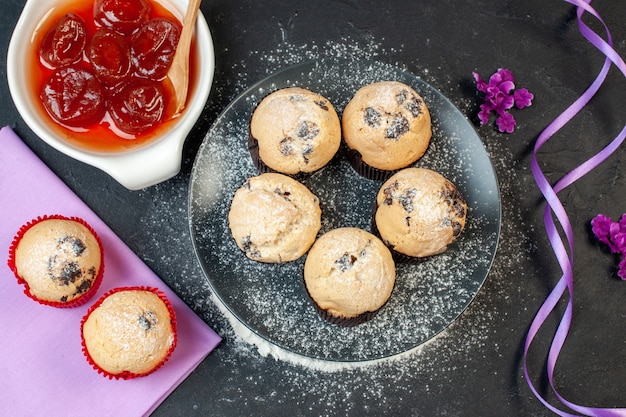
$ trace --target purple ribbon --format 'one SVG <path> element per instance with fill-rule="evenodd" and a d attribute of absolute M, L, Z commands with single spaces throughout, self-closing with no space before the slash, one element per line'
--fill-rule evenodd
<path fill-rule="evenodd" d="M 553 379 L 555 366 L 571 325 L 573 306 L 573 267 L 574 239 L 572 227 L 566 212 L 557 195 L 562 190 L 593 170 L 617 150 L 626 138 L 626 125 L 622 130 L 605 148 L 564 176 L 552 187 L 541 170 L 537 161 L 537 154 L 543 145 L 578 113 L 582 110 L 601 87 L 612 64 L 616 66 L 626 78 L 626 63 L 612 47 L 612 39 L 608 28 L 598 13 L 590 6 L 591 0 L 563 0 L 576 6 L 578 27 L 582 35 L 606 57 L 603 66 L 596 79 L 581 96 L 551 123 L 547 126 L 537 139 L 531 161 L 531 169 L 536 182 L 547 203 L 544 213 L 544 221 L 546 232 L 563 274 L 540 308 L 531 324 L 526 339 L 523 358 L 524 374 L 531 391 L 548 409 L 561 416 L 577 416 L 553 406 L 537 391 L 530 379 L 527 364 L 527 354 L 534 338 L 567 290 L 569 296 L 566 308 L 554 336 L 547 359 L 547 374 L 551 389 L 559 401 L 568 408 L 583 415 L 600 417 L 619 416 L 626 416 L 626 408 L 595 408 L 578 405 L 567 400 L 560 395 L 555 388 Z M 606 34 L 606 41 L 588 27 L 581 19 L 586 11 L 598 19 L 604 27 Z M 558 221 L 567 241 L 567 248 L 556 227 L 555 217 Z"/>

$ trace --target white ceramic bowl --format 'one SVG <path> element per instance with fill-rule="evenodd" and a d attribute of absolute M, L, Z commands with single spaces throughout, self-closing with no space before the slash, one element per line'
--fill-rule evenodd
<path fill-rule="evenodd" d="M 189 89 L 190 93 L 186 107 L 182 115 L 164 131 L 145 145 L 131 150 L 123 151 L 100 152 L 81 148 L 65 140 L 52 125 L 52 121 L 41 112 L 39 103 L 34 102 L 33 86 L 29 85 L 28 67 L 30 58 L 24 51 L 32 50 L 31 42 L 38 25 L 51 10 L 64 0 L 28 0 L 18 21 L 9 45 L 7 59 L 7 75 L 10 92 L 20 114 L 31 130 L 51 146 L 69 156 L 103 170 L 127 188 L 133 190 L 144 188 L 169 179 L 180 171 L 183 145 L 187 136 L 202 112 L 209 95 L 213 79 L 215 62 L 212 38 L 206 21 L 202 13 L 198 14 L 195 33 L 197 76 Z M 156 0 L 181 19 L 187 6 L 187 0 Z"/>

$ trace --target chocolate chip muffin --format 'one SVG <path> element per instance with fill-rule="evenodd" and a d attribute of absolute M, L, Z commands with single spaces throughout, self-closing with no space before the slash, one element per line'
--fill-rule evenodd
<path fill-rule="evenodd" d="M 129 379 L 150 374 L 160 367 L 166 362 L 176 346 L 176 323 L 174 310 L 164 294 L 155 288 L 145 287 L 128 287 L 111 290 L 97 301 L 89 310 L 81 322 L 81 330 L 83 351 L 87 359 L 98 372 L 110 378 Z"/>
<path fill-rule="evenodd" d="M 362 229 L 346 227 L 332 230 L 319 237 L 307 255 L 304 270 L 304 282 L 309 295 L 320 316 L 329 322 L 344 326 L 352 326 L 360 324 L 373 318 L 390 297 L 395 283 L 396 274 L 394 261 L 389 250 L 378 237 Z"/>
<path fill-rule="evenodd" d="M 337 114 L 331 102 L 319 94 L 303 88 L 290 87 L 275 91 L 264 98 L 253 112 L 250 124 L 250 137 L 249 146 L 251 154 L 261 172 L 273 171 L 290 175 L 315 172 L 327 164 L 338 151 L 341 141 L 341 125 Z"/>
<path fill-rule="evenodd" d="M 303 184 L 288 176 L 276 173 L 265 173 L 258 176 L 250 178 L 236 191 L 232 201 L 228 216 L 230 230 L 239 248 L 252 260 L 268 263 L 281 263 L 296 260 L 306 253 L 314 241 L 321 227 L 321 211 L 318 198 Z"/>
<path fill-rule="evenodd" d="M 14 239 L 9 252 L 9 265 L 20 283 L 25 286 L 25 293 L 33 299 L 43 304 L 59 307 L 74 307 L 82 304 L 92 297 L 101 282 L 104 265 L 101 241 L 93 229 L 82 219 L 55 215 L 41 217 L 28 223 L 22 227 Z"/>
<path fill-rule="evenodd" d="M 425 168 L 406 168 L 396 173 L 384 183 L 377 193 L 374 220 L 375 226 L 383 241 L 394 251 L 408 259 L 426 257 L 444 252 L 449 244 L 460 236 L 466 223 L 467 205 L 462 195 L 452 183 L 439 173 Z"/>
<path fill-rule="evenodd" d="M 382 81 L 367 85 L 359 89 L 344 109 L 342 117 L 342 129 L 345 142 L 349 150 L 351 164 L 361 174 L 374 179 L 383 179 L 389 176 L 389 172 L 409 166 L 423 156 L 427 149 L 432 135 L 430 113 L 424 101 L 414 89 L 405 84 L 395 81 Z"/>

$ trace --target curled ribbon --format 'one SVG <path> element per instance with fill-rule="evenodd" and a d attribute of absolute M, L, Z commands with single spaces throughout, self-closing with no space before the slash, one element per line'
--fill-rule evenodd
<path fill-rule="evenodd" d="M 563 274 L 538 311 L 530 326 L 525 342 L 523 356 L 524 375 L 532 392 L 548 409 L 561 416 L 578 416 L 553 406 L 535 388 L 529 376 L 527 361 L 527 354 L 535 336 L 567 290 L 568 302 L 551 344 L 547 360 L 547 375 L 550 386 L 557 399 L 564 405 L 575 412 L 594 417 L 626 416 L 626 408 L 597 408 L 582 406 L 571 402 L 562 397 L 555 388 L 553 379 L 556 362 L 563 346 L 571 325 L 573 306 L 573 264 L 574 240 L 572 227 L 566 212 L 557 194 L 594 169 L 616 151 L 626 138 L 626 125 L 622 130 L 605 148 L 565 175 L 552 187 L 537 163 L 537 153 L 546 142 L 578 113 L 582 110 L 597 92 L 603 83 L 611 66 L 615 65 L 626 78 L 626 65 L 624 61 L 614 49 L 611 35 L 607 26 L 599 14 L 590 6 L 591 0 L 563 0 L 576 6 L 577 21 L 579 30 L 584 37 L 606 57 L 602 68 L 595 80 L 582 95 L 541 132 L 536 141 L 531 161 L 532 174 L 547 203 L 544 212 L 544 221 L 546 232 Z M 595 16 L 604 27 L 607 40 L 603 39 L 581 20 L 585 12 Z M 567 240 L 567 248 L 557 229 L 554 219 L 556 217 Z"/>

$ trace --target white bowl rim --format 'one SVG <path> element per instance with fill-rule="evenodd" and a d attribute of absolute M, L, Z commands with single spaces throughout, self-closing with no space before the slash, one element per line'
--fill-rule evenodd
<path fill-rule="evenodd" d="M 30 110 L 31 95 L 23 85 L 27 82 L 24 78 L 23 67 L 19 64 L 25 62 L 24 45 L 29 44 L 38 23 L 58 0 L 28 0 L 16 25 L 10 41 L 7 56 L 7 78 L 10 92 L 16 107 L 25 122 L 34 133 L 45 142 L 59 151 L 75 159 L 100 169 L 130 190 L 138 190 L 164 181 L 174 176 L 180 171 L 183 145 L 189 133 L 199 118 L 209 97 L 215 69 L 215 60 L 213 42 L 207 22 L 202 12 L 198 13 L 195 36 L 198 53 L 197 64 L 200 68 L 197 85 L 190 89 L 192 97 L 184 112 L 174 124 L 163 136 L 135 149 L 117 152 L 102 152 L 92 151 L 74 146 L 59 137 L 49 127 L 50 121 L 42 119 L 38 113 Z M 179 13 L 187 6 L 187 0 L 153 0 L 163 5 L 177 8 Z M 45 4 L 51 7 L 41 7 Z"/>

